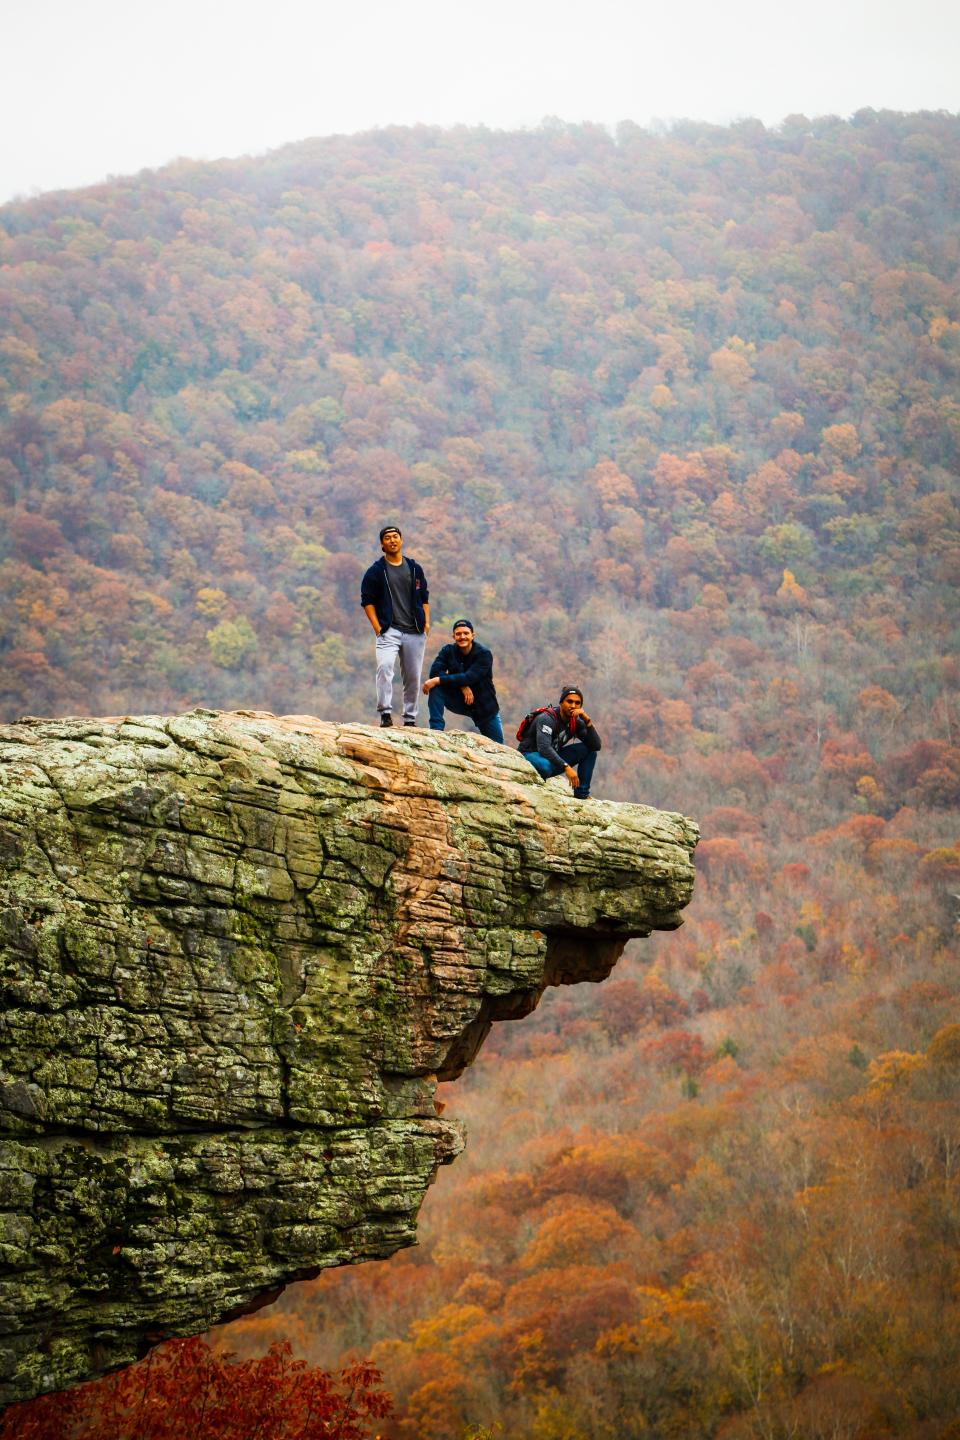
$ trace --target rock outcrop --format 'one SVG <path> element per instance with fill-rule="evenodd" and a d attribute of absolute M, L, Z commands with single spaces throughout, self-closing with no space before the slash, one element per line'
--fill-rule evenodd
<path fill-rule="evenodd" d="M 417 1210 L 438 1165 L 453 1158 L 463 1143 L 456 1126 L 435 1113 L 434 1086 L 469 1064 L 493 1021 L 528 1014 L 546 985 L 605 976 L 629 937 L 676 927 L 692 889 L 696 827 L 682 817 L 631 805 L 576 801 L 511 751 L 474 736 L 332 725 L 309 718 L 200 711 L 174 718 L 30 720 L 0 729 L 0 938 L 5 1010 L 0 1030 L 0 1403 L 65 1386 L 134 1359 L 159 1338 L 195 1332 L 274 1296 L 285 1283 L 331 1265 L 384 1256 L 414 1241 Z"/>

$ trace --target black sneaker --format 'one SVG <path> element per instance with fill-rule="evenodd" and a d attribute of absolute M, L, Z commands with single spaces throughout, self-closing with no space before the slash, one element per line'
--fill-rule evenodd
<path fill-rule="evenodd" d="M 391 712 L 382 712 L 380 715 L 380 728 L 391 727 L 393 724 Z"/>
<path fill-rule="evenodd" d="M 416 720 L 404 720 L 403 723 L 404 727 L 416 727 Z"/>

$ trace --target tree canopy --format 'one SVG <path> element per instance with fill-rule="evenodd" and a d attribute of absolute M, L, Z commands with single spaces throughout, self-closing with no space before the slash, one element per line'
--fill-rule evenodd
<path fill-rule="evenodd" d="M 607 1440 L 624 1435 L 947 1439 L 960 1411 L 960 1133 L 957 1120 L 960 717 L 957 712 L 960 416 L 960 117 L 863 110 L 849 120 L 792 116 L 776 129 L 680 123 L 663 132 L 551 124 L 527 133 L 417 128 L 306 142 L 255 160 L 190 164 L 0 209 L 0 714 L 165 710 L 201 703 L 373 719 L 372 656 L 357 589 L 383 523 L 397 523 L 429 577 L 439 644 L 462 613 L 494 651 L 506 729 L 575 682 L 605 739 L 595 791 L 697 815 L 703 826 L 697 893 L 683 932 L 638 948 L 607 985 L 553 995 L 521 1028 L 499 1027 L 471 1072 L 443 1098 L 471 1123 L 468 1155 L 434 1187 L 419 1253 L 321 1278 L 230 1329 L 228 1344 L 251 1356 L 285 1341 L 328 1370 L 371 1355 L 397 1402 L 381 1433 L 400 1440 L 504 1434 L 522 1440 Z"/>

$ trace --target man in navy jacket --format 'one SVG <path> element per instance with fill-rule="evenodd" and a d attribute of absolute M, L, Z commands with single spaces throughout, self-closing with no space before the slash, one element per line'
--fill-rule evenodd
<path fill-rule="evenodd" d="M 428 696 L 429 723 L 431 730 L 445 730 L 444 709 L 469 717 L 482 735 L 503 745 L 504 741 L 497 697 L 492 678 L 493 658 L 490 650 L 475 640 L 473 626 L 468 619 L 458 619 L 453 626 L 453 643 L 443 646 L 430 667 L 430 677 L 422 689 Z"/>
<path fill-rule="evenodd" d="M 402 534 L 398 526 L 388 525 L 379 532 L 383 557 L 369 567 L 362 578 L 360 603 L 376 635 L 376 675 L 377 707 L 382 727 L 392 725 L 392 700 L 396 661 L 399 656 L 404 701 L 403 722 L 406 727 L 416 725 L 425 641 L 430 629 L 428 585 L 422 567 L 402 554 Z"/>

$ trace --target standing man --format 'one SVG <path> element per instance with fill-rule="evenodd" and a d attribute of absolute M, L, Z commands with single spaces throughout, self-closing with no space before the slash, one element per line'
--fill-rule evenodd
<path fill-rule="evenodd" d="M 377 704 L 381 727 L 392 726 L 392 699 L 396 661 L 399 655 L 404 702 L 403 725 L 416 725 L 425 640 L 430 630 L 428 585 L 423 570 L 417 562 L 402 555 L 402 534 L 399 527 L 390 525 L 379 531 L 383 556 L 366 571 L 361 582 L 361 605 L 376 635 L 376 674 Z"/>
<path fill-rule="evenodd" d="M 575 798 L 589 798 L 592 777 L 601 740 L 589 717 L 584 713 L 582 692 L 576 687 L 566 687 L 562 691 L 558 707 L 549 707 L 531 713 L 521 726 L 518 749 L 545 779 L 563 773 L 571 786 Z"/>
<path fill-rule="evenodd" d="M 469 717 L 482 735 L 500 744 L 504 741 L 497 697 L 492 678 L 493 660 L 491 651 L 474 639 L 474 627 L 468 619 L 459 619 L 453 625 L 453 643 L 443 646 L 430 667 L 430 677 L 423 687 L 423 692 L 428 695 L 429 725 L 432 730 L 444 731 L 444 709 Z"/>

